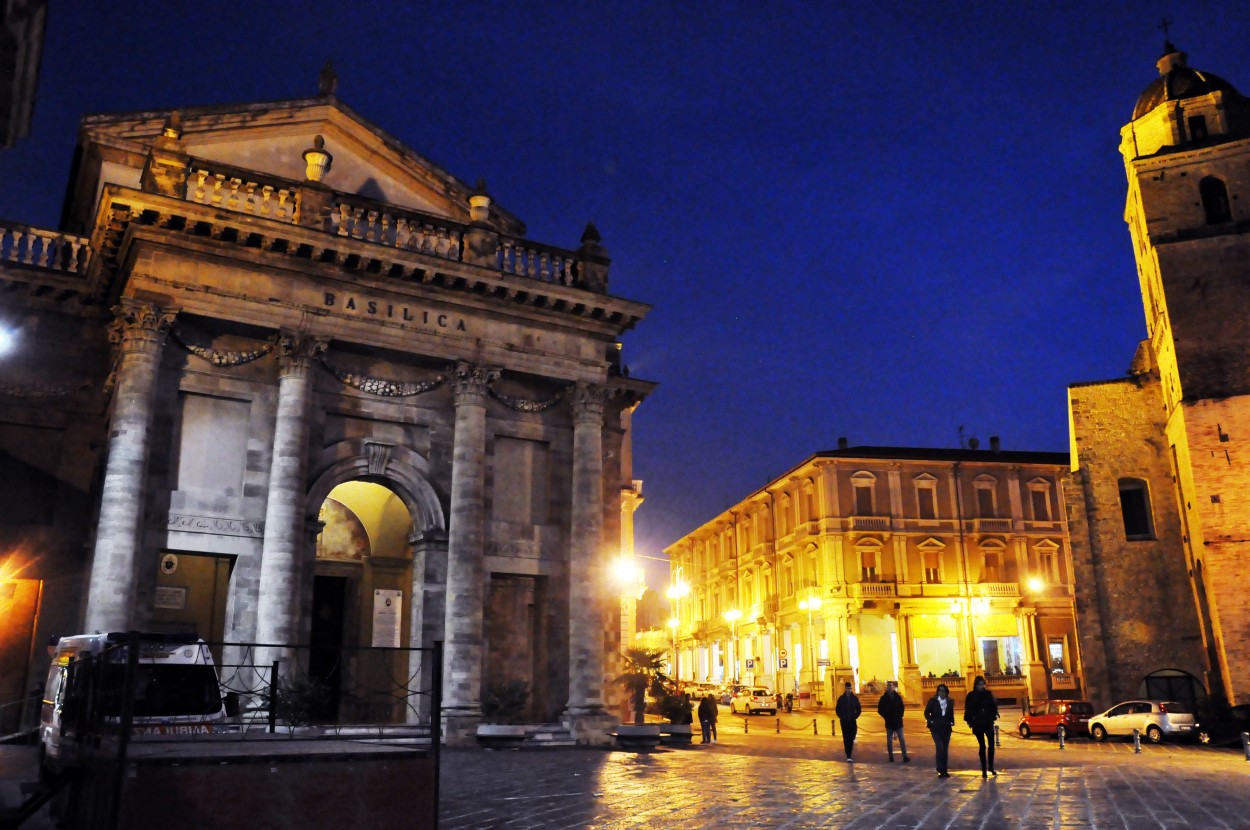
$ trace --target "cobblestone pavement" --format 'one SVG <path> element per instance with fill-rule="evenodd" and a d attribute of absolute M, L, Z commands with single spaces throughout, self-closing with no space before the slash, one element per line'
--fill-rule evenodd
<path fill-rule="evenodd" d="M 923 829 L 1132 830 L 1193 827 L 1208 830 L 1250 829 L 1250 765 L 1239 750 L 1212 749 L 1185 743 L 1143 746 L 1139 755 L 1128 742 L 1097 743 L 1077 738 L 1061 751 L 1053 738 L 1024 740 L 1007 731 L 1015 721 L 1005 713 L 997 779 L 981 780 L 973 737 L 958 729 L 952 743 L 950 780 L 935 777 L 932 744 L 917 715 L 909 713 L 906 730 L 913 763 L 886 763 L 883 731 L 875 714 L 862 717 L 854 764 L 845 763 L 840 736 L 831 736 L 828 715 L 816 715 L 820 735 L 812 735 L 812 715 L 796 714 L 779 718 L 721 716 L 718 745 L 663 749 L 649 753 L 572 749 L 508 751 L 443 750 L 440 825 L 445 830 L 473 828 L 596 828 L 855 828 Z M 0 746 L 0 799 L 12 807 L 33 767 L 33 749 Z M 45 811 L 23 830 L 50 830 Z"/>
<path fill-rule="evenodd" d="M 981 779 L 974 738 L 957 730 L 951 747 L 951 779 L 935 777 L 932 743 L 918 718 L 908 717 L 907 730 L 913 763 L 886 763 L 883 732 L 875 715 L 862 717 L 855 764 L 845 763 L 840 736 L 830 737 L 828 716 L 816 716 L 821 735 L 811 735 L 811 715 L 782 717 L 784 728 L 777 735 L 775 718 L 752 717 L 749 734 L 743 734 L 742 717 L 721 718 L 718 745 L 668 749 L 647 753 L 584 750 L 510 751 L 446 750 L 443 757 L 441 827 L 450 830 L 465 828 L 877 828 L 919 829 L 1076 828 L 1087 830 L 1200 827 L 1206 830 L 1250 827 L 1250 765 L 1240 752 L 1182 744 L 1146 745 L 1138 755 L 1130 742 L 1091 743 L 1088 739 L 1073 740 L 1062 751 L 1054 739 L 1023 740 L 1005 730 L 1014 724 L 1005 714 L 997 778 Z"/>

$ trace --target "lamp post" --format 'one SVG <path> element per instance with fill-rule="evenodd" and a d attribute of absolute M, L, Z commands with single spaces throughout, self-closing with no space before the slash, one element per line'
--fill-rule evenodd
<path fill-rule="evenodd" d="M 812 682 L 813 689 L 816 693 L 816 699 L 819 700 L 818 682 L 816 678 L 816 663 L 815 638 L 813 622 L 813 612 L 820 607 L 822 600 L 818 597 L 814 596 L 799 602 L 799 609 L 807 612 L 809 627 L 809 637 L 811 646 L 810 659 Z"/>
<path fill-rule="evenodd" d="M 731 629 L 731 639 L 730 643 L 731 647 L 732 667 L 732 683 L 737 685 L 738 677 L 737 665 L 736 622 L 741 618 L 742 614 L 740 610 L 736 609 L 731 609 L 723 613 L 724 619 L 729 622 Z"/>
<path fill-rule="evenodd" d="M 679 671 L 677 639 L 677 633 L 680 623 L 678 618 L 674 617 L 669 619 L 667 624 L 671 632 L 673 652 L 673 675 L 672 680 L 676 685 L 679 681 Z"/>
<path fill-rule="evenodd" d="M 620 590 L 620 610 L 621 614 L 620 627 L 620 646 L 622 653 L 631 646 L 634 637 L 636 625 L 636 604 L 639 597 L 639 588 L 644 586 L 642 571 L 632 556 L 622 555 L 613 566 L 614 578 Z"/>

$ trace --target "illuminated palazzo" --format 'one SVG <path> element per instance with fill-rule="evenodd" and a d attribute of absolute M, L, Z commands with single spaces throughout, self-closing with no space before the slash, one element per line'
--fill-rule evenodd
<path fill-rule="evenodd" d="M 1070 457 L 1065 453 L 1005 451 L 994 438 L 989 450 L 852 447 L 818 453 L 667 548 L 675 584 L 680 675 L 683 680 L 758 684 L 828 702 L 844 680 L 871 695 L 896 678 L 903 696 L 913 703 L 929 696 L 940 681 L 961 697 L 975 675 L 984 674 L 1000 700 L 1082 696 L 1083 686 L 1074 615 L 1073 580 L 1063 487 Z"/>
<path fill-rule="evenodd" d="M 451 742 L 467 740 L 479 719 L 483 689 L 492 680 L 523 680 L 531 685 L 531 720 L 563 724 L 583 743 L 605 742 L 620 623 L 608 571 L 640 489 L 630 470 L 630 415 L 652 386 L 621 371 L 619 339 L 649 308 L 608 293 L 609 258 L 593 225 L 572 250 L 527 240 L 523 223 L 494 202 L 482 183 L 470 187 L 363 119 L 338 100 L 328 74 L 317 97 L 287 102 L 87 117 L 83 122 L 61 229 L 0 226 L 0 322 L 16 336 L 0 362 L 0 483 L 7 508 L 0 516 L 4 569 L 44 592 L 0 674 L 22 682 L 45 671 L 42 643 L 51 635 L 117 629 L 195 630 L 213 641 L 406 647 L 445 642 L 444 726 Z"/>

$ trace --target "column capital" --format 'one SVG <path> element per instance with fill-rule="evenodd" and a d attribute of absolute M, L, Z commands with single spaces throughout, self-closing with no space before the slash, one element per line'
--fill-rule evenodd
<path fill-rule="evenodd" d="M 575 423 L 588 423 L 602 425 L 605 405 L 612 392 L 605 386 L 580 381 L 575 384 L 572 398 Z"/>
<path fill-rule="evenodd" d="M 277 344 L 280 372 L 281 376 L 301 376 L 306 374 L 314 359 L 324 353 L 329 343 L 329 338 L 314 336 L 308 334 L 286 330 L 280 333 Z"/>
<path fill-rule="evenodd" d="M 486 406 L 487 387 L 501 376 L 500 369 L 471 363 L 464 361 L 458 361 L 452 373 L 452 380 L 456 406 L 467 405 Z"/>
<path fill-rule="evenodd" d="M 177 315 L 177 309 L 166 309 L 149 302 L 140 301 L 129 298 L 123 298 L 113 308 L 114 318 L 109 331 L 110 342 L 121 345 L 122 352 L 143 351 L 156 352 L 162 347 L 167 333 Z"/>

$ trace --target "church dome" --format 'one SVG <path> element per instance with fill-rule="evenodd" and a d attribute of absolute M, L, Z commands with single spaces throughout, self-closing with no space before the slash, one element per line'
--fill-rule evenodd
<path fill-rule="evenodd" d="M 1187 54 L 1178 50 L 1170 43 L 1166 43 L 1164 54 L 1156 64 L 1161 74 L 1138 98 L 1133 114 L 1134 121 L 1166 101 L 1194 97 L 1221 90 L 1237 96 L 1237 90 L 1227 81 L 1216 75 L 1187 67 Z"/>

